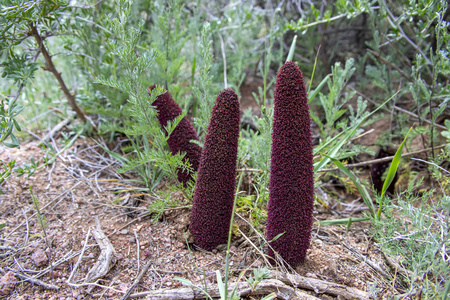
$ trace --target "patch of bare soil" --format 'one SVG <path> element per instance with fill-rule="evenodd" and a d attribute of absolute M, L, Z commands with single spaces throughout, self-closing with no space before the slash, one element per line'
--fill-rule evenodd
<path fill-rule="evenodd" d="M 121 299 L 142 272 L 143 274 L 131 293 L 131 297 L 146 299 L 193 299 L 201 294 L 175 280 L 176 275 L 201 286 L 207 283 L 212 294 L 216 285 L 216 270 L 223 272 L 226 252 L 224 247 L 209 253 L 186 245 L 184 232 L 189 222 L 189 208 L 168 209 L 158 222 L 153 222 L 147 214 L 147 205 L 155 200 L 151 194 L 134 195 L 135 184 L 115 171 L 120 166 L 94 142 L 80 139 L 71 148 L 61 153 L 53 164 L 36 172 L 30 178 L 11 176 L 2 186 L 0 223 L 6 222 L 6 227 L 0 230 L 0 293 L 7 299 Z M 286 277 L 287 269 L 268 265 L 263 255 L 263 239 L 246 223 L 246 215 L 235 217 L 240 231 L 233 237 L 230 265 L 232 277 L 229 283 L 235 283 L 242 272 L 238 287 L 245 299 L 260 299 L 264 293 L 274 292 L 279 299 L 369 299 L 369 286 L 376 282 L 381 294 L 395 293 L 395 287 L 389 283 L 395 271 L 390 269 L 383 256 L 368 235 L 368 223 L 354 223 L 347 232 L 345 226 L 314 227 L 307 263 L 295 270 L 296 277 Z M 0 148 L 0 158 L 5 161 L 16 160 L 18 166 L 33 158 L 42 162 L 45 152 L 30 142 L 19 149 Z M 317 204 L 315 215 L 317 221 L 345 216 L 360 217 L 361 201 L 352 196 L 352 201 L 335 206 L 342 209 L 339 216 L 332 210 Z M 271 279 L 262 284 L 260 290 L 249 289 L 244 279 L 252 274 L 252 269 L 266 265 L 271 271 Z M 30 186 L 39 201 L 40 212 L 46 219 L 45 233 L 40 227 L 29 191 Z M 125 206 L 134 198 L 135 207 Z"/>

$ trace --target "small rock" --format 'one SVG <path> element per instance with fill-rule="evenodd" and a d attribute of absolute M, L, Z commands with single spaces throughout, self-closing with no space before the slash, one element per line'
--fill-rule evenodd
<path fill-rule="evenodd" d="M 13 272 L 9 271 L 4 276 L 0 278 L 0 295 L 5 296 L 10 294 L 10 293 L 14 288 L 17 281 L 16 277 L 15 277 Z"/>
<path fill-rule="evenodd" d="M 130 237 L 128 241 L 130 242 L 128 243 L 135 243 L 136 241 L 135 237 Z"/>
<path fill-rule="evenodd" d="M 40 267 L 44 266 L 48 264 L 48 259 L 47 255 L 45 251 L 39 248 L 32 254 L 31 259 L 36 266 Z"/>
<path fill-rule="evenodd" d="M 119 232 L 121 233 L 119 234 L 126 235 L 130 232 L 126 229 L 124 229 Z"/>
<path fill-rule="evenodd" d="M 312 278 L 316 278 L 317 279 L 318 278 L 316 274 L 308 272 L 307 274 L 306 272 L 306 277 Z"/>

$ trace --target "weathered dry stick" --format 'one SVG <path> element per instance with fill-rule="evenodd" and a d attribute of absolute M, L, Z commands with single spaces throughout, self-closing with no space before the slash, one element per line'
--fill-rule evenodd
<path fill-rule="evenodd" d="M 405 269 L 401 266 L 392 258 L 383 252 L 382 252 L 388 264 L 399 273 L 406 278 L 411 277 L 413 276 L 413 272 L 410 271 Z"/>
<path fill-rule="evenodd" d="M 76 187 L 82 183 L 82 181 L 80 181 L 75 184 L 75 185 L 63 192 L 59 195 L 56 196 L 45 205 L 41 208 L 42 211 L 53 203 L 53 202 L 67 194 L 69 192 L 76 188 Z M 21 223 L 12 230 L 8 232 L 8 233 L 5 238 L 7 238 L 12 235 L 15 231 L 26 223 L 26 221 L 24 221 Z M 31 216 L 32 219 L 35 215 L 36 217 L 36 212 Z M 45 213 L 44 214 L 45 216 Z"/>
<path fill-rule="evenodd" d="M 258 284 L 256 290 L 252 290 L 252 287 L 246 282 L 236 283 L 229 285 L 228 289 L 231 293 L 236 287 L 237 294 L 242 297 L 249 296 L 267 295 L 272 294 L 278 298 L 276 299 L 291 300 L 318 300 L 318 298 L 286 285 L 281 281 L 274 279 L 269 279 Z M 197 289 L 190 287 L 167 290 L 159 290 L 133 294 L 129 297 L 136 298 L 146 296 L 146 300 L 184 300 L 203 299 L 208 297 L 204 293 Z M 220 297 L 219 287 L 215 285 L 213 286 L 208 286 L 207 290 L 210 297 L 215 298 Z"/>
<path fill-rule="evenodd" d="M 270 271 L 270 277 L 275 278 L 279 280 L 288 285 L 309 290 L 313 290 L 317 293 L 324 293 L 337 296 L 341 296 L 345 299 L 353 299 L 358 300 L 365 299 L 363 300 L 369 299 L 369 295 L 366 292 L 339 284 L 306 277 L 281 272 L 277 271 Z"/>
<path fill-rule="evenodd" d="M 136 230 L 134 230 L 135 240 L 136 238 L 137 256 L 137 272 L 141 271 L 140 270 L 140 244 Z"/>
<path fill-rule="evenodd" d="M 70 118 L 67 118 L 60 122 L 45 135 L 40 141 L 41 142 L 45 142 L 48 140 L 56 133 L 71 122 Z"/>
<path fill-rule="evenodd" d="M 135 287 L 139 284 L 142 279 L 142 278 L 148 270 L 151 265 L 151 264 L 150 260 L 141 271 L 131 286 L 128 290 L 120 299 L 121 300 L 125 300 L 129 298 L 131 294 Z"/>
<path fill-rule="evenodd" d="M 29 237 L 29 227 L 28 216 L 27 218 L 26 214 L 24 210 L 22 210 L 23 215 L 25 219 L 26 225 L 26 235 L 23 245 L 24 248 L 28 243 Z"/>
<path fill-rule="evenodd" d="M 70 188 L 60 194 L 56 196 L 52 199 L 45 205 L 41 208 L 42 211 L 48 207 L 53 204 L 53 202 L 64 196 L 68 193 L 72 191 L 79 185 L 85 181 L 79 181 Z M 26 221 L 24 221 L 10 231 L 9 230 L 8 234 L 4 237 L 7 238 L 10 236 L 18 229 L 26 223 Z M 112 165 L 108 165 L 103 168 L 98 170 L 91 175 L 90 174 L 91 177 L 101 172 L 107 168 L 111 166 Z M 36 217 L 36 212 L 31 216 L 32 219 L 35 215 Z M 61 198 L 57 203 L 58 205 L 58 203 L 63 200 Z M 44 216 L 47 213 L 43 213 Z"/>
<path fill-rule="evenodd" d="M 77 270 L 84 254 L 87 244 L 90 234 L 91 229 L 89 228 L 88 232 L 85 239 L 85 242 L 82 249 L 77 261 L 69 277 L 66 282 L 67 282 L 69 285 L 72 279 L 72 278 Z"/>
<path fill-rule="evenodd" d="M 24 280 L 25 281 L 41 286 L 45 289 L 52 290 L 58 290 L 59 288 L 60 287 L 50 284 L 46 283 L 38 279 L 27 276 L 28 275 L 21 274 L 14 270 L 9 268 L 5 268 L 8 270 L 13 272 L 15 276 L 16 276 Z"/>
<path fill-rule="evenodd" d="M 353 164 L 349 164 L 343 165 L 347 168 L 353 168 L 362 166 L 371 165 L 377 163 L 389 161 L 393 160 L 394 156 L 390 156 L 382 158 L 371 160 L 363 162 Z M 431 148 L 426 148 L 428 149 L 424 149 L 412 152 L 406 153 L 401 155 L 401 157 L 405 157 L 430 151 L 433 149 Z M 317 172 L 325 172 L 339 170 L 339 169 L 340 168 L 336 167 L 335 168 L 323 169 L 322 169 Z M 447 145 L 441 145 L 433 148 L 436 149 L 434 150 L 443 148 Z"/>
<path fill-rule="evenodd" d="M 96 217 L 96 228 L 93 228 L 92 233 L 100 248 L 101 252 L 95 264 L 89 271 L 86 277 L 85 282 L 92 282 L 106 275 L 115 263 L 116 261 L 116 253 L 111 243 L 102 230 L 98 217 Z"/>
<path fill-rule="evenodd" d="M 403 113 L 407 114 L 411 116 L 419 119 L 419 116 L 407 110 L 400 107 L 394 105 L 393 108 L 394 109 Z M 379 103 L 378 103 L 367 96 L 356 90 L 357 89 L 352 88 L 353 92 L 354 91 L 360 96 L 372 103 L 376 105 L 379 105 Z M 446 130 L 446 127 L 442 125 L 434 123 L 431 121 L 427 119 L 422 119 L 423 121 L 427 123 L 432 124 L 436 127 L 441 129 Z"/>
<path fill-rule="evenodd" d="M 378 53 L 370 49 L 367 49 L 367 51 L 371 53 L 385 64 L 389 65 L 390 66 L 399 72 L 399 74 L 408 80 L 408 81 L 413 82 L 414 80 L 405 73 L 398 67 L 387 60 Z"/>
<path fill-rule="evenodd" d="M 238 169 L 235 171 L 240 172 L 260 172 L 264 171 L 260 169 L 246 168 L 244 169 Z"/>
<path fill-rule="evenodd" d="M 354 138 L 350 139 L 350 141 L 353 141 L 358 139 L 371 133 L 375 130 L 373 128 L 369 130 L 366 132 L 365 132 L 358 136 Z"/>
<path fill-rule="evenodd" d="M 378 266 L 371 261 L 366 257 L 360 253 L 355 249 L 348 245 L 344 243 L 342 243 L 344 247 L 348 249 L 350 251 L 360 260 L 376 271 L 384 277 L 390 280 L 392 277 L 382 268 Z"/>

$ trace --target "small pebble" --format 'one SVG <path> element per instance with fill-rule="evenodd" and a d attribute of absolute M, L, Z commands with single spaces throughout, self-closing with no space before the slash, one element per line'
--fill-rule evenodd
<path fill-rule="evenodd" d="M 126 235 L 130 232 L 126 229 L 124 229 L 119 232 L 121 233 L 119 234 Z"/>
<path fill-rule="evenodd" d="M 128 241 L 131 243 L 135 243 L 136 241 L 135 237 L 130 237 Z"/>
<path fill-rule="evenodd" d="M 48 259 L 47 255 L 45 251 L 39 248 L 40 249 L 34 250 L 36 251 L 32 254 L 31 259 L 36 266 L 40 267 L 44 266 L 48 264 Z"/>

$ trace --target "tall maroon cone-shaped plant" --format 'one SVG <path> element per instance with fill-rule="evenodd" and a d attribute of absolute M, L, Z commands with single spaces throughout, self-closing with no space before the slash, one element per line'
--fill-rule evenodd
<path fill-rule="evenodd" d="M 267 240 L 270 241 L 269 255 L 274 257 L 274 250 L 293 268 L 305 261 L 307 250 L 309 248 L 312 225 L 314 183 L 313 178 L 313 170 L 312 139 L 310 125 L 310 116 L 306 89 L 300 68 L 293 62 L 286 62 L 280 69 L 277 75 L 275 91 L 271 161 L 267 230 Z M 279 238 L 272 241 L 278 234 L 282 234 Z"/>
<path fill-rule="evenodd" d="M 236 183 L 235 177 L 236 173 L 237 154 L 240 120 L 240 110 L 237 94 L 231 89 L 226 89 L 220 93 L 212 110 L 210 122 L 207 130 L 195 187 L 190 223 L 190 231 L 194 238 L 194 244 L 206 250 L 211 250 L 220 244 L 226 243 L 230 224 Z"/>
<path fill-rule="evenodd" d="M 176 128 L 172 132 L 167 142 L 169 146 L 171 153 L 175 154 L 185 152 L 184 160 L 188 160 L 194 172 L 197 171 L 199 164 L 202 150 L 199 145 L 191 142 L 191 140 L 199 140 L 196 132 L 194 128 L 185 116 L 178 124 Z M 168 91 L 167 92 L 157 97 L 151 106 L 155 106 L 158 112 L 158 116 L 157 117 L 164 131 L 164 128 L 168 122 L 173 120 L 177 117 L 182 114 L 182 110 L 174 100 Z M 178 171 L 178 181 L 185 184 L 192 178 L 192 172 L 180 169 Z M 150 91 L 156 87 L 154 86 L 150 87 Z"/>

